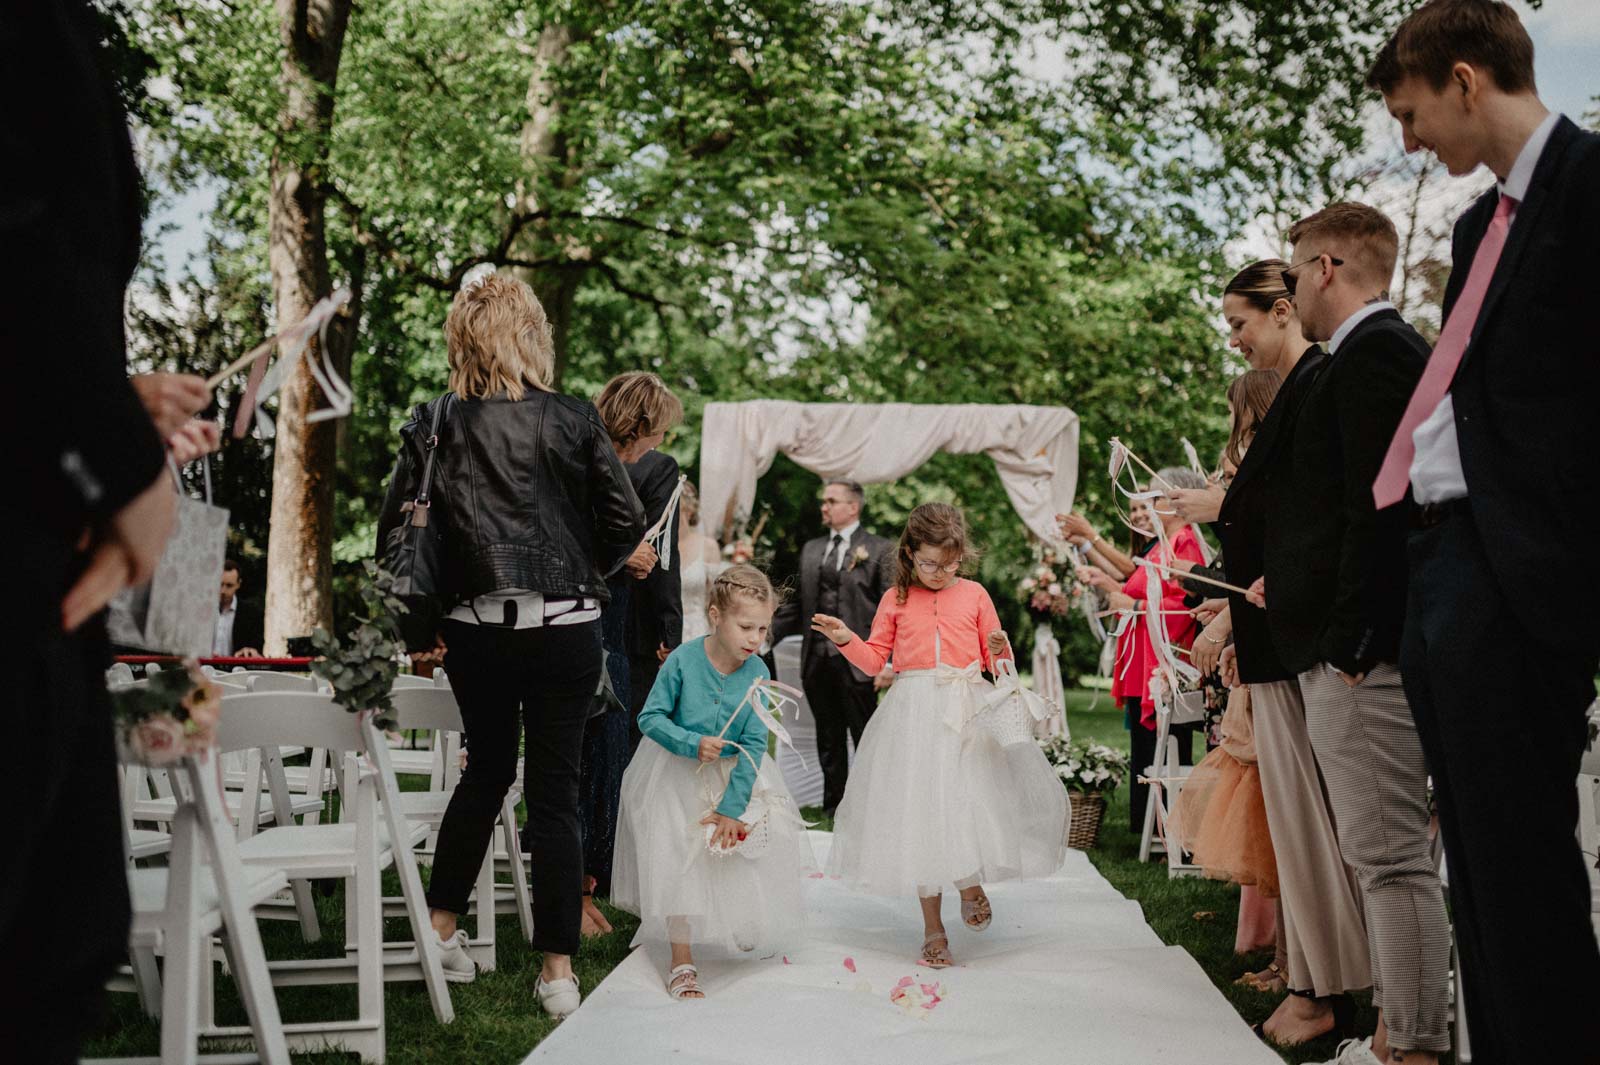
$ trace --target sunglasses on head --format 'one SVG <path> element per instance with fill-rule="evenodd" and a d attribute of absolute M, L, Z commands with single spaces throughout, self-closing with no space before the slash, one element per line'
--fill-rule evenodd
<path fill-rule="evenodd" d="M 1304 266 L 1317 261 L 1325 257 L 1323 253 L 1295 264 L 1285 267 L 1281 272 L 1282 281 L 1291 299 L 1295 297 L 1296 287 L 1296 281 L 1293 272 Z M 1335 267 L 1344 265 L 1344 260 L 1331 256 L 1326 256 L 1331 264 Z"/>

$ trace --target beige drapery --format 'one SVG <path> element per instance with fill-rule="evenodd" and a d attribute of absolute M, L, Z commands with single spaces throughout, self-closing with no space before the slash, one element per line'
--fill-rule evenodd
<path fill-rule="evenodd" d="M 845 477 L 865 484 L 892 481 L 922 466 L 935 452 L 984 453 L 992 459 L 1011 502 L 1026 526 L 1043 540 L 1062 547 L 1054 515 L 1071 510 L 1078 471 L 1079 419 L 1068 408 L 1015 405 L 948 405 L 808 403 L 776 400 L 707 403 L 704 411 L 700 469 L 701 513 L 718 525 L 753 508 L 756 482 L 780 451 L 821 478 Z"/>

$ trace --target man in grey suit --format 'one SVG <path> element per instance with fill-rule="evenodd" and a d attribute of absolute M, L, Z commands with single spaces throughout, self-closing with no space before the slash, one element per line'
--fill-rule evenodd
<path fill-rule="evenodd" d="M 876 679 L 854 668 L 831 641 L 810 629 L 810 617 L 819 612 L 839 617 L 862 638 L 868 634 L 880 600 L 894 582 L 893 543 L 866 531 L 861 522 L 865 494 L 860 484 L 845 479 L 827 482 L 821 501 L 821 517 L 829 532 L 804 544 L 800 559 L 800 594 L 780 608 L 773 625 L 773 642 L 790 635 L 802 635 L 802 685 L 816 722 L 818 760 L 824 777 L 824 810 L 831 815 L 843 796 L 848 773 L 847 733 L 859 747 L 866 724 L 876 706 L 876 691 L 893 680 L 888 668 Z"/>

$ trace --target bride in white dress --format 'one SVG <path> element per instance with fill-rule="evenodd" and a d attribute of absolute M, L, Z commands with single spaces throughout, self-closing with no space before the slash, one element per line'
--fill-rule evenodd
<path fill-rule="evenodd" d="M 700 525 L 699 499 L 691 483 L 686 483 L 680 505 L 678 534 L 680 556 L 683 618 L 682 639 L 685 643 L 708 634 L 709 629 L 706 614 L 710 590 L 714 581 L 729 565 L 723 559 L 721 549 L 715 538 L 704 533 Z"/>

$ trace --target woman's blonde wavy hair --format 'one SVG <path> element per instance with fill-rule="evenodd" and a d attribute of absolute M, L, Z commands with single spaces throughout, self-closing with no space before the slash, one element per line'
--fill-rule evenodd
<path fill-rule="evenodd" d="M 461 289 L 454 298 L 445 326 L 450 389 L 463 399 L 485 399 L 503 392 L 510 400 L 522 400 L 527 386 L 546 392 L 553 390 L 554 346 L 547 314 L 530 287 L 517 279 L 491 273 Z"/>
<path fill-rule="evenodd" d="M 602 423 L 615 444 L 623 446 L 643 437 L 666 432 L 683 420 L 683 404 L 656 374 L 645 371 L 630 371 L 618 375 L 606 383 L 594 402 Z"/>

